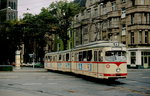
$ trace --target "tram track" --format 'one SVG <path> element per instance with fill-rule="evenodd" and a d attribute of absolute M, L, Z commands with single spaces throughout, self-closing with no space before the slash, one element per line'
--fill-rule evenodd
<path fill-rule="evenodd" d="M 118 85 L 120 86 L 115 86 L 117 89 L 130 92 L 138 94 L 145 96 L 150 96 L 150 88 L 147 86 L 148 87 L 143 86 L 145 87 L 141 86 L 138 85 L 144 85 L 142 83 L 146 84 L 146 86 L 148 84 L 149 86 L 150 83 L 137 80 L 127 79 L 128 80 L 122 83 L 125 83 L 125 85 L 120 85 L 122 86 Z"/>
<path fill-rule="evenodd" d="M 123 91 L 125 91 L 138 94 L 145 96 L 150 96 L 150 94 L 148 93 L 147 93 L 140 91 L 132 89 L 131 89 L 124 87 L 120 87 L 122 86 L 116 88 Z"/>

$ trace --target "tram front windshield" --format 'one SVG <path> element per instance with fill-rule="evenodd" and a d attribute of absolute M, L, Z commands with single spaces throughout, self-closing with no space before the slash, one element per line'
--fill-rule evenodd
<path fill-rule="evenodd" d="M 107 51 L 105 54 L 106 58 L 105 56 L 106 61 L 113 62 L 126 62 L 126 52 L 124 51 Z"/>

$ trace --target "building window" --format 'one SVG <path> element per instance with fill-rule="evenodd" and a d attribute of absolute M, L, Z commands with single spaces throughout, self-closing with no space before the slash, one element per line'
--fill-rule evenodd
<path fill-rule="evenodd" d="M 112 11 L 116 11 L 116 2 L 112 2 Z"/>
<path fill-rule="evenodd" d="M 122 13 L 121 18 L 125 18 L 126 14 L 126 8 L 124 6 L 122 9 Z"/>
<path fill-rule="evenodd" d="M 127 1 L 125 0 L 121 0 L 121 3 L 125 3 Z"/>
<path fill-rule="evenodd" d="M 122 24 L 122 35 L 126 35 L 126 24 Z"/>
<path fill-rule="evenodd" d="M 16 3 L 14 1 L 14 9 L 16 9 Z"/>
<path fill-rule="evenodd" d="M 10 0 L 8 5 L 10 5 L 7 7 L 11 7 L 11 3 Z"/>
<path fill-rule="evenodd" d="M 83 35 L 87 35 L 88 33 L 88 27 L 86 26 L 84 27 L 83 28 Z"/>
<path fill-rule="evenodd" d="M 146 30 L 145 35 L 145 43 L 148 43 L 148 32 Z"/>
<path fill-rule="evenodd" d="M 114 27 L 118 27 L 119 23 L 118 25 L 119 21 L 119 18 L 112 18 L 112 22 L 110 23 L 113 23 L 109 26 Z"/>
<path fill-rule="evenodd" d="M 145 0 L 140 0 L 140 4 L 143 5 L 145 4 Z"/>
<path fill-rule="evenodd" d="M 11 9 L 13 9 L 13 2 L 11 2 Z"/>
<path fill-rule="evenodd" d="M 131 25 L 134 24 L 134 14 L 131 14 Z"/>
<path fill-rule="evenodd" d="M 135 0 L 130 1 L 132 2 L 132 6 L 135 6 Z"/>
<path fill-rule="evenodd" d="M 131 32 L 131 44 L 134 44 L 134 32 Z"/>
<path fill-rule="evenodd" d="M 136 62 L 136 52 L 131 52 L 131 64 L 135 64 Z"/>
<path fill-rule="evenodd" d="M 106 4 L 102 6 L 102 10 L 103 8 L 102 12 L 103 14 L 101 15 L 105 15 L 107 12 Z"/>
<path fill-rule="evenodd" d="M 139 34 L 139 42 L 141 45 L 142 41 L 142 31 L 140 31 Z"/>
<path fill-rule="evenodd" d="M 88 19 L 89 18 L 91 17 L 91 9 L 88 9 L 87 12 Z"/>
<path fill-rule="evenodd" d="M 145 24 L 150 24 L 150 13 L 144 13 L 145 19 L 144 23 L 145 21 Z"/>
<path fill-rule="evenodd" d="M 97 16 L 98 16 L 98 12 L 96 7 L 94 10 L 94 14 L 92 15 Z"/>

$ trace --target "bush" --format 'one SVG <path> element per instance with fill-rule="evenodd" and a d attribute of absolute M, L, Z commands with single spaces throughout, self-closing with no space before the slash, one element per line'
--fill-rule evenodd
<path fill-rule="evenodd" d="M 13 66 L 11 65 L 0 65 L 0 71 L 13 71 Z"/>

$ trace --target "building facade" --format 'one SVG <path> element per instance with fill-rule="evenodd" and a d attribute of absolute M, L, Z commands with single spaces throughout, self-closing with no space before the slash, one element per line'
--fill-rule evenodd
<path fill-rule="evenodd" d="M 150 67 L 150 54 L 149 56 L 150 50 L 150 4 L 150 0 L 87 0 L 85 9 L 74 17 L 73 28 L 75 33 L 75 38 L 74 42 L 75 46 L 92 42 L 102 40 L 109 40 L 113 41 L 115 40 L 120 42 L 124 44 L 126 44 L 127 48 L 129 48 L 128 53 L 128 66 L 130 67 L 134 66 L 135 67 L 146 68 Z M 134 51 L 135 53 L 134 60 L 132 57 Z M 142 54 L 140 55 L 137 54 Z"/>
<path fill-rule="evenodd" d="M 18 18 L 18 13 L 17 8 L 18 0 L 0 0 L 0 21 L 1 23 L 8 20 L 14 20 Z"/>

